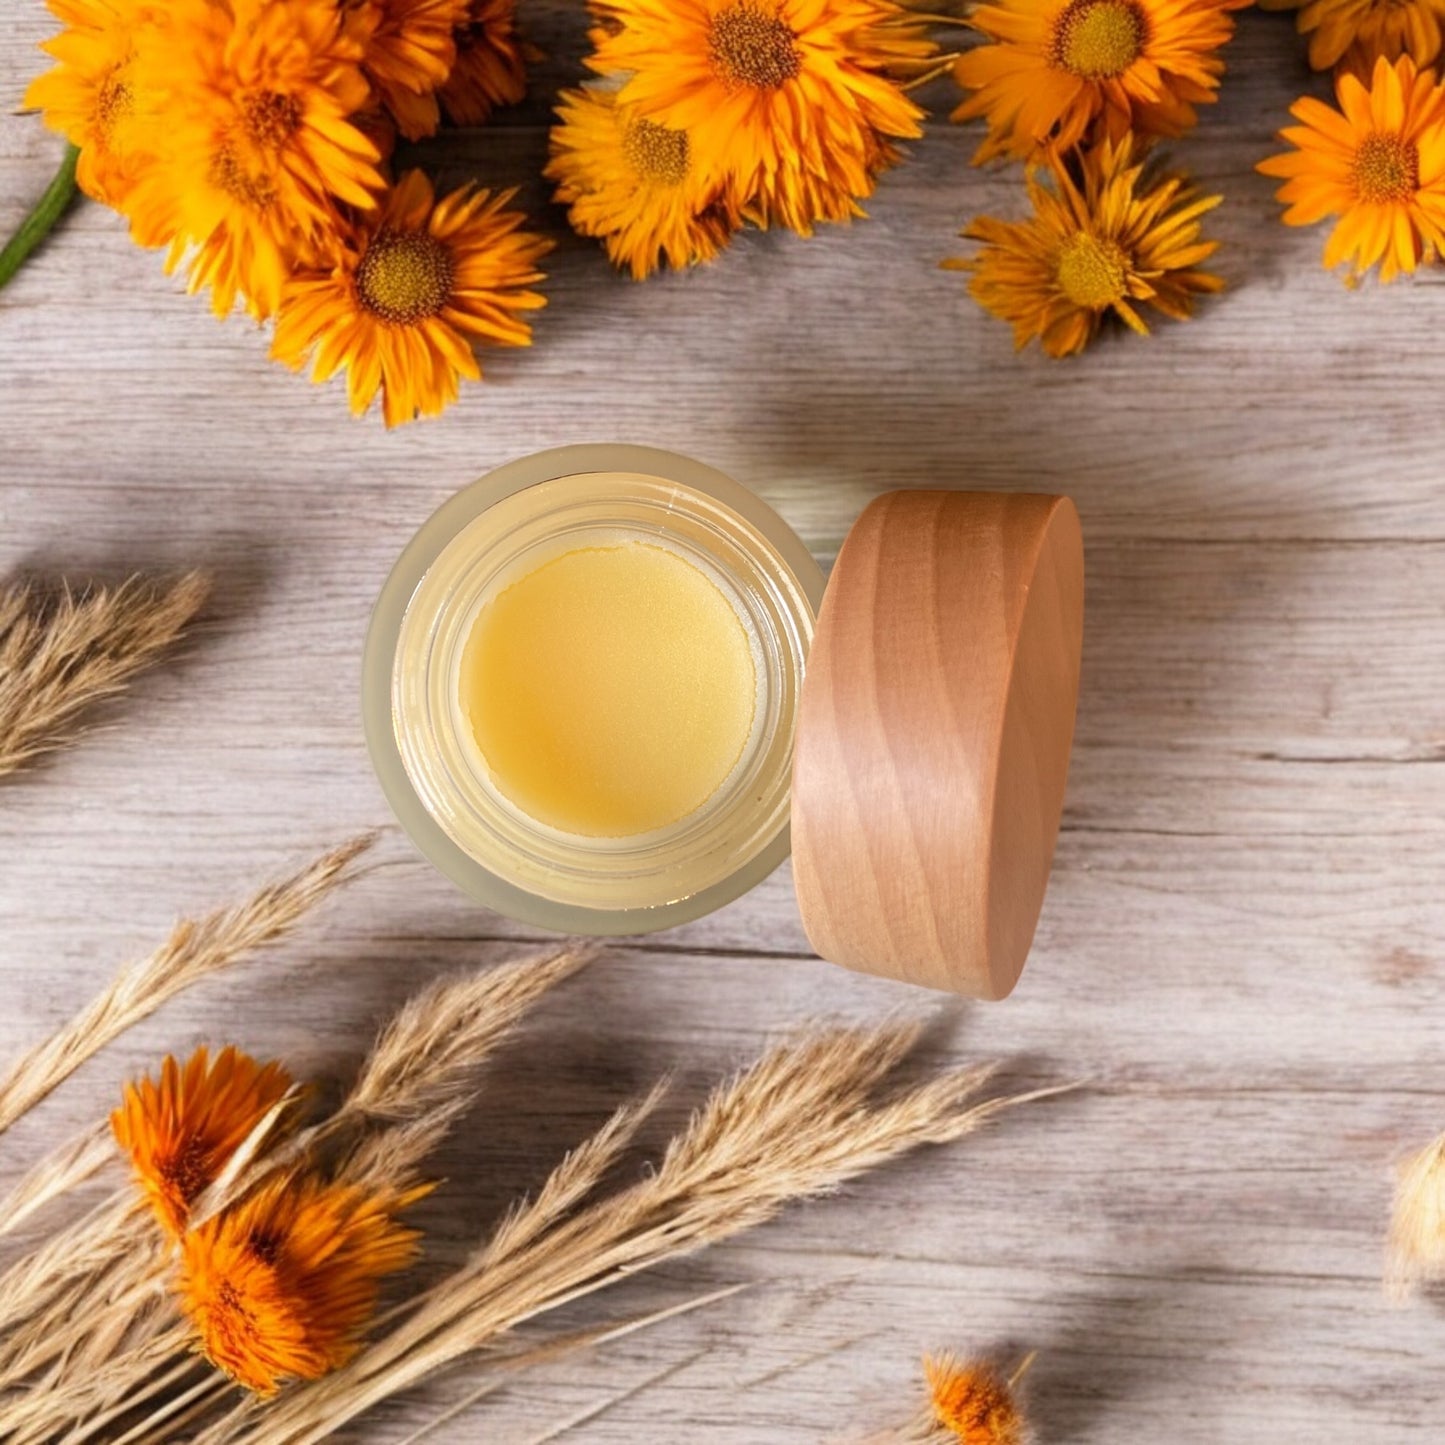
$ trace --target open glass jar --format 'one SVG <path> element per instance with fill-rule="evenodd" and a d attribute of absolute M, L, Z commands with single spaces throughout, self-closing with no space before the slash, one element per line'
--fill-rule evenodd
<path fill-rule="evenodd" d="M 820 568 L 793 532 L 757 497 L 722 474 L 689 459 L 645 448 L 607 445 L 562 448 L 507 464 L 451 498 L 420 531 L 393 569 L 376 609 L 364 660 L 366 737 L 382 783 L 396 814 L 432 862 L 479 901 L 526 923 L 561 931 L 619 935 L 667 927 L 708 913 L 755 885 L 787 856 L 793 743 L 805 664 L 825 583 Z M 723 782 L 700 807 L 666 826 L 622 837 L 587 836 L 549 825 L 521 809 L 498 785 L 464 717 L 462 677 L 466 645 L 482 609 L 510 586 L 568 550 L 622 544 L 642 540 L 686 560 L 718 588 L 742 625 L 754 663 L 753 721 L 740 755 Z"/>
<path fill-rule="evenodd" d="M 652 931 L 695 919 L 750 890 L 793 850 L 804 927 L 820 953 L 848 966 L 987 997 L 1008 993 L 1022 968 L 1041 906 L 1061 812 L 1078 684 L 1084 566 L 1076 512 L 1066 498 L 958 492 L 895 492 L 874 501 L 851 531 L 828 583 L 799 537 L 754 494 L 709 466 L 653 448 L 601 445 L 558 448 L 504 465 L 452 497 L 423 526 L 395 564 L 374 611 L 362 669 L 367 744 L 388 801 L 425 856 L 479 902 L 528 924 L 563 932 L 612 935 Z M 630 760 L 636 780 L 694 744 L 703 698 L 723 677 L 741 678 L 737 737 L 699 802 L 635 828 L 575 826 L 517 786 L 493 736 L 477 725 L 476 649 L 534 594 L 547 598 L 543 629 L 512 638 L 513 674 L 483 675 L 480 697 L 519 739 L 554 798 L 608 770 L 605 760 L 582 767 L 523 703 L 549 688 L 568 698 L 562 722 L 585 742 L 589 697 L 618 699 L 604 660 L 615 643 L 644 696 Z M 646 595 L 624 607 L 611 583 L 565 596 L 564 575 L 600 577 L 626 556 L 685 578 L 681 625 L 657 632 L 659 665 L 687 694 L 676 737 L 657 725 L 645 699 L 654 619 Z M 735 637 L 744 664 L 728 672 L 723 657 Z"/>

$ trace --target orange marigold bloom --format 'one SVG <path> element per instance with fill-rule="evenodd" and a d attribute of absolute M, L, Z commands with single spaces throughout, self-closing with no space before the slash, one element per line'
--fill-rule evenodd
<path fill-rule="evenodd" d="M 434 134 L 441 120 L 437 95 L 451 73 L 457 57 L 456 30 L 466 23 L 468 0 L 341 0 L 351 32 L 363 42 L 365 72 L 380 100 L 392 114 L 402 135 L 413 141 Z"/>
<path fill-rule="evenodd" d="M 359 66 L 360 46 L 345 34 L 334 0 L 176 0 L 167 26 L 147 50 L 145 75 L 163 99 L 168 164 L 151 168 L 125 207 L 141 244 L 171 246 L 169 265 L 176 266 L 195 247 L 190 270 L 192 289 L 210 285 L 216 314 L 225 315 L 240 294 L 258 319 L 274 312 L 282 283 L 298 259 L 313 255 L 320 240 L 334 229 L 339 203 L 369 209 L 381 184 L 377 150 L 349 118 L 366 104 L 369 92 Z"/>
<path fill-rule="evenodd" d="M 449 78 L 440 91 L 440 101 L 449 118 L 460 126 L 482 125 L 495 108 L 519 103 L 525 96 L 525 48 L 516 33 L 516 0 L 469 0 L 462 26 L 455 32 L 456 59 Z"/>
<path fill-rule="evenodd" d="M 1407 53 L 1419 66 L 1434 64 L 1445 45 L 1445 0 L 1259 0 L 1263 9 L 1297 11 L 1297 31 L 1309 39 L 1309 60 L 1313 69 L 1324 71 L 1340 65 L 1368 82 L 1378 58 L 1396 59 Z"/>
<path fill-rule="evenodd" d="M 981 1362 L 962 1363 L 950 1354 L 938 1357 L 925 1357 L 923 1365 L 934 1418 L 938 1425 L 954 1434 L 963 1445 L 1023 1445 L 1027 1438 L 1026 1422 L 1014 1396 L 1014 1381 L 1007 1380 L 991 1365 Z"/>
<path fill-rule="evenodd" d="M 596 53 L 588 63 L 601 73 L 625 77 L 619 99 L 633 112 L 688 136 L 694 164 L 705 185 L 728 184 L 757 221 L 782 224 L 806 235 L 819 220 L 837 221 L 861 214 L 859 202 L 873 191 L 877 172 L 896 156 L 887 138 L 917 137 L 923 112 L 886 71 L 900 59 L 916 59 L 930 48 L 920 41 L 921 25 L 893 0 L 597 0 Z"/>
<path fill-rule="evenodd" d="M 211 1184 L 264 1115 L 291 1088 L 292 1078 L 278 1062 L 263 1064 L 229 1046 L 212 1060 L 203 1046 L 183 1066 L 171 1055 L 164 1060 L 158 1082 L 148 1077 L 126 1087 L 121 1106 L 111 1116 L 112 1131 L 121 1148 L 130 1156 L 137 1180 L 163 1229 L 176 1236 L 184 1232 L 192 1203 Z"/>
<path fill-rule="evenodd" d="M 1147 172 L 1131 141 L 1116 145 L 1106 140 L 1026 182 L 1034 216 L 1017 224 L 984 216 L 967 227 L 963 236 L 985 243 L 975 257 L 944 261 L 944 267 L 970 272 L 969 293 L 987 310 L 1012 325 L 1017 348 L 1037 339 L 1047 354 L 1058 357 L 1079 353 L 1097 334 L 1104 318 L 1111 314 L 1142 335 L 1149 329 L 1140 311 L 1144 305 L 1180 320 L 1189 318 L 1197 295 L 1222 290 L 1223 280 L 1200 268 L 1218 247 L 1200 236 L 1200 217 L 1221 201 L 1219 196 L 1200 196 L 1181 176 Z"/>
<path fill-rule="evenodd" d="M 25 105 L 41 109 L 46 123 L 80 148 L 76 174 L 81 190 L 101 203 L 120 205 L 142 169 L 151 162 L 157 141 L 152 110 L 141 93 L 136 76 L 137 52 L 157 23 L 157 6 L 142 0 L 46 0 L 50 9 L 66 27 L 42 46 L 58 63 L 35 79 L 26 92 Z"/>
<path fill-rule="evenodd" d="M 1314 98 L 1301 98 L 1290 110 L 1301 125 L 1284 128 L 1280 137 L 1296 148 L 1259 163 L 1260 172 L 1285 180 L 1276 195 L 1287 207 L 1283 219 L 1289 225 L 1309 225 L 1334 216 L 1336 223 L 1325 244 L 1323 262 L 1329 270 L 1348 262 L 1352 281 L 1377 264 L 1382 283 L 1415 269 L 1426 255 L 1445 249 L 1445 91 L 1431 70 L 1419 71 L 1408 56 L 1394 62 L 1378 60 L 1368 90 L 1354 74 L 1342 74 L 1336 84 L 1338 110 Z"/>
<path fill-rule="evenodd" d="M 513 195 L 463 187 L 437 202 L 430 180 L 418 170 L 402 177 L 376 216 L 340 232 L 330 268 L 301 271 L 285 286 L 271 355 L 300 371 L 310 362 L 317 382 L 346 370 L 353 413 L 362 414 L 381 391 L 387 426 L 438 413 L 457 398 L 460 378 L 480 379 L 473 340 L 512 346 L 530 345 L 531 330 L 521 313 L 544 306 L 546 298 L 530 288 L 543 277 L 537 263 L 553 243 L 525 230 L 525 217 L 509 206 Z"/>
<path fill-rule="evenodd" d="M 740 224 L 737 207 L 721 184 L 707 182 L 698 175 L 689 136 L 631 112 L 619 103 L 615 88 L 590 86 L 562 92 L 557 108 L 558 122 L 551 134 L 551 158 L 544 174 L 557 182 L 556 200 L 569 207 L 569 220 L 579 234 L 601 237 L 611 260 L 640 281 L 664 264 L 678 268 L 714 259 Z"/>
<path fill-rule="evenodd" d="M 425 1188 L 381 1194 L 313 1179 L 273 1180 L 232 1208 L 202 1224 L 184 1238 L 179 1290 L 183 1309 L 197 1332 L 200 1352 L 234 1380 L 261 1395 L 271 1395 L 289 1379 L 313 1380 L 346 1363 L 374 1312 L 381 1278 L 404 1268 L 416 1257 L 418 1233 L 397 1223 L 395 1214 L 426 1192 Z"/>
<path fill-rule="evenodd" d="M 974 8 L 968 21 L 993 42 L 968 51 L 954 64 L 955 79 L 973 94 L 952 113 L 956 121 L 986 117 L 989 134 L 975 156 L 976 164 L 1001 156 L 1017 159 L 1041 158 L 1049 147 L 1063 151 L 1090 139 L 1097 127 L 1115 141 L 1127 135 L 1176 136 L 1195 125 L 1195 104 L 1214 101 L 1225 66 L 1219 52 L 1234 33 L 1233 11 L 1249 0 L 1002 0 Z"/>

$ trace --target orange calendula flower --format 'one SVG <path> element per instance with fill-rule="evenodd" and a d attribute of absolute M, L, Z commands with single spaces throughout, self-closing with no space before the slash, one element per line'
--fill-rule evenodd
<path fill-rule="evenodd" d="M 678 268 L 713 259 L 723 248 L 739 222 L 736 207 L 727 200 L 725 187 L 699 176 L 688 135 L 632 112 L 620 103 L 612 88 L 591 87 L 563 92 L 557 110 L 560 122 L 551 132 L 552 157 L 545 174 L 557 182 L 556 201 L 570 207 L 569 218 L 579 234 L 602 237 L 611 260 L 640 281 L 662 265 Z"/>
<path fill-rule="evenodd" d="M 1042 158 L 1046 149 L 1067 150 L 1091 138 L 1096 126 L 1115 141 L 1128 134 L 1177 137 L 1196 122 L 1195 104 L 1213 102 L 1225 66 L 1219 51 L 1234 34 L 1232 12 L 1248 0 L 1004 0 L 975 7 L 968 20 L 993 42 L 968 51 L 953 66 L 958 84 L 974 93 L 952 113 L 956 121 L 985 117 L 989 133 L 975 156 L 976 164 L 1001 156 L 1017 159 Z"/>
<path fill-rule="evenodd" d="M 469 126 L 483 124 L 495 108 L 519 103 L 525 96 L 525 48 L 516 33 L 516 0 L 470 0 L 463 21 L 455 36 L 456 58 L 449 77 L 439 93 L 442 106 L 454 124 Z"/>
<path fill-rule="evenodd" d="M 184 1238 L 179 1285 L 180 1301 L 206 1357 L 233 1379 L 260 1395 L 272 1395 L 287 1379 L 317 1379 L 346 1363 L 374 1312 L 381 1278 L 404 1268 L 416 1257 L 418 1233 L 397 1223 L 394 1215 L 427 1191 L 423 1188 L 381 1195 L 316 1180 L 283 1179 L 264 1185 L 236 1206 L 207 1221 Z"/>
<path fill-rule="evenodd" d="M 164 1060 L 159 1081 L 146 1078 L 125 1088 L 122 1105 L 111 1116 L 112 1131 L 121 1148 L 129 1155 L 138 1182 L 163 1229 L 176 1236 L 184 1232 L 192 1203 L 218 1176 L 228 1161 L 271 1107 L 285 1096 L 293 1082 L 284 1067 L 274 1062 L 263 1065 L 230 1046 L 212 1060 L 205 1048 L 198 1049 L 183 1066 L 170 1056 Z"/>
<path fill-rule="evenodd" d="M 1445 91 L 1431 70 L 1419 71 L 1408 57 L 1377 61 L 1369 89 L 1353 74 L 1341 74 L 1336 85 L 1338 109 L 1312 98 L 1301 98 L 1290 110 L 1299 123 L 1279 133 L 1294 149 L 1259 163 L 1261 173 L 1285 180 L 1276 195 L 1287 207 L 1283 219 L 1289 225 L 1309 225 L 1333 217 L 1336 222 L 1325 244 L 1323 261 L 1328 270 L 1347 263 L 1353 280 L 1378 264 L 1382 283 L 1415 269 L 1426 255 L 1445 248 Z"/>
<path fill-rule="evenodd" d="M 1328 70 L 1340 65 L 1368 81 L 1378 58 L 1396 59 L 1406 53 L 1420 66 L 1430 65 L 1440 57 L 1445 36 L 1445 0 L 1259 0 L 1263 9 L 1297 10 L 1297 31 L 1309 38 L 1309 62 L 1315 70 Z"/>
<path fill-rule="evenodd" d="M 512 346 L 530 345 L 531 330 L 521 313 L 544 306 L 546 298 L 530 288 L 543 277 L 537 265 L 552 243 L 524 229 L 526 217 L 510 207 L 512 192 L 495 194 L 465 186 L 437 202 L 430 181 L 418 170 L 404 176 L 376 215 L 342 233 L 330 268 L 300 271 L 286 286 L 276 324 L 272 356 L 299 370 L 310 362 L 317 382 L 346 370 L 353 412 L 363 413 L 380 390 L 387 426 L 440 412 L 457 397 L 460 378 L 480 379 L 473 341 Z"/>
<path fill-rule="evenodd" d="M 873 192 L 877 170 L 894 157 L 886 138 L 917 137 L 923 112 L 885 71 L 900 57 L 917 55 L 921 27 L 893 0 L 599 0 L 593 67 L 604 74 L 627 74 L 620 98 L 635 113 L 688 136 L 692 163 L 708 184 L 728 183 L 761 223 L 778 222 L 806 235 L 819 220 L 842 220 L 861 213 L 857 202 Z"/>
<path fill-rule="evenodd" d="M 173 267 L 195 247 L 190 269 L 192 289 L 210 286 L 217 315 L 227 314 L 240 294 L 258 319 L 274 312 L 283 281 L 297 260 L 310 256 L 336 223 L 338 202 L 365 209 L 374 205 L 373 191 L 380 187 L 377 149 L 348 118 L 364 106 L 370 93 L 358 63 L 361 48 L 345 35 L 334 0 L 231 0 L 227 6 L 204 0 L 181 0 L 170 10 L 171 21 L 148 51 L 147 77 L 162 95 L 169 163 L 150 169 L 125 207 L 141 244 L 170 244 Z"/>
<path fill-rule="evenodd" d="M 934 1422 L 943 1429 L 952 1432 L 963 1445 L 1025 1445 L 1028 1435 L 1025 1418 L 1015 1398 L 1015 1385 L 1032 1359 L 1031 1355 L 1009 1380 L 992 1366 L 982 1362 L 961 1362 L 951 1355 L 924 1358 L 923 1366 Z"/>
<path fill-rule="evenodd" d="M 1027 184 L 1034 215 L 1021 223 L 981 217 L 962 233 L 984 245 L 975 257 L 944 261 L 945 267 L 970 272 L 969 293 L 988 311 L 1011 324 L 1018 348 L 1037 338 L 1046 353 L 1056 357 L 1079 353 L 1095 337 L 1105 316 L 1112 314 L 1137 333 L 1148 333 L 1140 308 L 1145 305 L 1181 321 L 1191 315 L 1196 295 L 1222 290 L 1223 280 L 1199 268 L 1217 250 L 1217 243 L 1200 239 L 1200 217 L 1221 201 L 1219 196 L 1200 196 L 1179 175 L 1149 175 L 1129 142 L 1105 142 L 1079 155 L 1072 168 L 1061 162 L 1044 175 L 1031 174 Z"/>
<path fill-rule="evenodd" d="M 80 187 L 95 200 L 114 205 L 122 202 L 142 169 L 152 160 L 157 139 L 152 107 L 140 92 L 136 72 L 137 52 L 157 22 L 156 6 L 139 0 L 48 0 L 49 7 L 66 28 L 42 45 L 58 64 L 35 79 L 26 92 L 25 103 L 42 111 L 46 123 L 80 148 L 76 175 Z"/>
<path fill-rule="evenodd" d="M 383 104 L 392 114 L 402 135 L 413 141 L 434 134 L 441 120 L 437 93 L 446 82 L 457 58 L 456 29 L 465 23 L 468 0 L 341 0 L 351 32 L 363 41 L 365 73 Z"/>

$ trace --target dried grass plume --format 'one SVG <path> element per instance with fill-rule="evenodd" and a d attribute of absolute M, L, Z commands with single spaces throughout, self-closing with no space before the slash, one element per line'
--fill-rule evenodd
<path fill-rule="evenodd" d="M 95 587 L 77 594 L 67 585 L 55 594 L 22 582 L 0 591 L 0 779 L 73 739 L 89 706 L 116 693 L 174 643 L 205 602 L 211 584 L 205 575 L 195 570 L 166 586 L 137 575 L 114 587 Z"/>
<path fill-rule="evenodd" d="M 1403 1300 L 1415 1287 L 1445 1279 L 1445 1134 L 1400 1166 L 1387 1245 L 1386 1286 L 1390 1296 Z"/>
<path fill-rule="evenodd" d="M 514 1210 L 464 1264 L 417 1299 L 401 1320 L 336 1372 L 260 1409 L 246 1402 L 195 1435 L 192 1445 L 308 1445 L 326 1438 L 369 1409 L 471 1352 L 493 1348 L 519 1324 L 663 1262 L 695 1251 L 769 1219 L 790 1201 L 822 1193 L 915 1147 L 960 1139 L 1015 1104 L 1065 1091 L 1055 1088 L 980 1101 L 977 1096 L 993 1073 L 987 1066 L 954 1070 L 903 1086 L 892 1077 L 919 1037 L 917 1026 L 894 1024 L 875 1029 L 825 1029 L 778 1047 L 715 1092 L 639 1182 L 607 1192 L 602 1188 L 658 1099 L 658 1091 L 628 1107 L 559 1164 L 535 1198 Z"/>
<path fill-rule="evenodd" d="M 117 1036 L 202 979 L 232 966 L 244 955 L 282 936 L 336 887 L 353 876 L 352 863 L 371 845 L 372 835 L 362 835 L 325 854 L 282 881 L 265 887 L 243 905 L 218 910 L 199 920 L 184 920 L 176 925 L 166 943 L 146 958 L 122 969 L 107 988 L 71 1020 L 0 1073 L 0 1134 L 54 1089 L 78 1067 Z"/>

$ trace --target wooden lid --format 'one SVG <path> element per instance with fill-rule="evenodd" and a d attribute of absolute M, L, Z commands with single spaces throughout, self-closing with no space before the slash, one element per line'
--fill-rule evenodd
<path fill-rule="evenodd" d="M 819 955 L 851 968 L 982 998 L 1000 999 L 1013 990 L 1029 950 L 1044 896 L 1062 809 L 1078 692 L 1083 607 L 1083 551 L 1077 512 L 1068 498 L 1034 495 L 903 491 L 881 496 L 865 510 L 845 541 L 828 584 L 807 666 L 795 747 L 791 833 L 796 889 L 807 935 Z"/>

